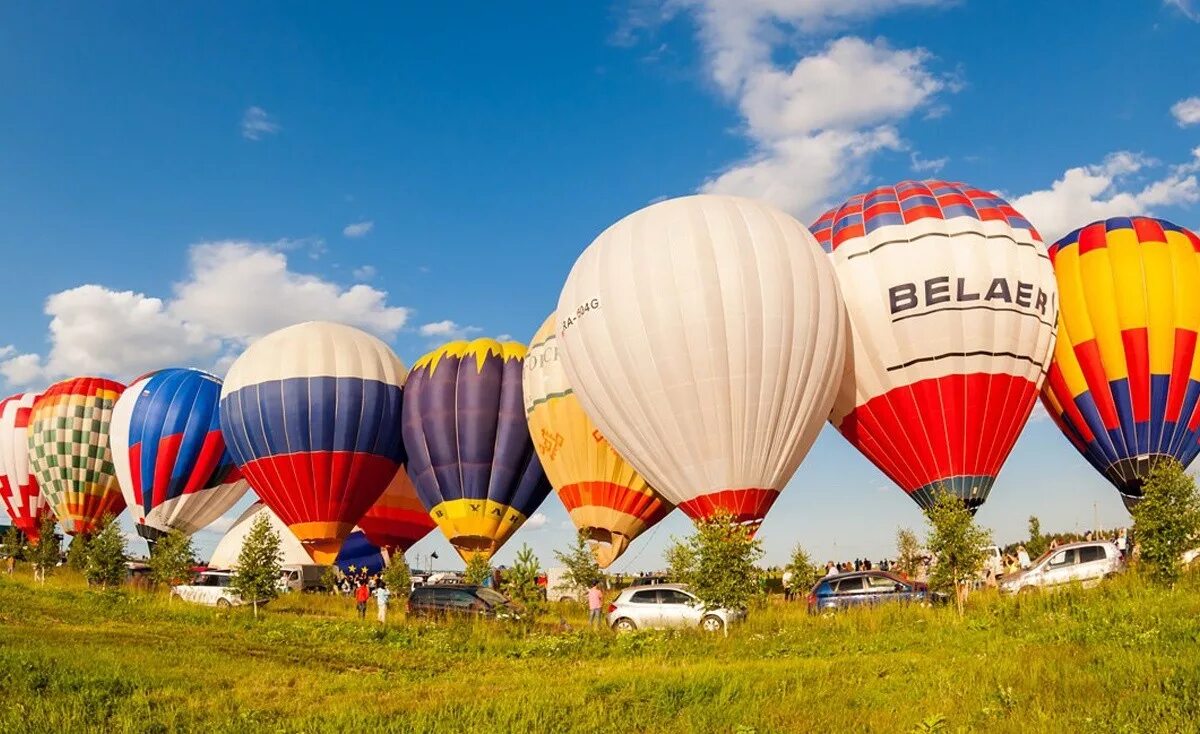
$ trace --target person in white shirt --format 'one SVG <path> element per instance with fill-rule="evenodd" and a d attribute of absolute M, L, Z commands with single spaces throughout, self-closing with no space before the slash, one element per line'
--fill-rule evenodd
<path fill-rule="evenodd" d="M 1018 564 L 1021 569 L 1029 568 L 1031 561 L 1027 551 L 1023 545 L 1018 546 L 1017 555 Z"/>

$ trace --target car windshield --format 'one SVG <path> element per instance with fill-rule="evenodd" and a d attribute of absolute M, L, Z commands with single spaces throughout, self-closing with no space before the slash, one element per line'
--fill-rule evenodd
<path fill-rule="evenodd" d="M 503 604 L 507 604 L 508 600 L 501 594 L 489 588 L 480 588 L 476 590 L 476 596 L 491 605 Z"/>

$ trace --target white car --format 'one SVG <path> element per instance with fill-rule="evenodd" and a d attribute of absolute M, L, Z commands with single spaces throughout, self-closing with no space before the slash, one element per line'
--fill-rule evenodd
<path fill-rule="evenodd" d="M 1006 593 L 1016 593 L 1054 587 L 1077 582 L 1087 587 L 1124 569 L 1120 554 L 1114 543 L 1106 541 L 1084 541 L 1061 546 L 1046 553 L 1025 570 L 1000 578 L 999 589 Z"/>
<path fill-rule="evenodd" d="M 744 612 L 724 609 L 705 610 L 698 598 L 683 585 L 675 584 L 660 584 L 652 586 L 631 587 L 623 590 L 607 609 L 607 620 L 610 627 L 617 632 L 628 632 L 640 629 L 683 628 L 696 627 L 709 632 L 720 632 L 730 624 L 744 618 Z"/>
<path fill-rule="evenodd" d="M 233 576 L 233 572 L 223 571 L 207 571 L 197 575 L 192 583 L 173 586 L 171 595 L 188 602 L 227 609 L 233 606 L 238 606 L 246 603 L 229 586 Z"/>

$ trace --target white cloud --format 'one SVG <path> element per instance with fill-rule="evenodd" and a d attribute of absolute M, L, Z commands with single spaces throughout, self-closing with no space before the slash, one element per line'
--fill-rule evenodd
<path fill-rule="evenodd" d="M 837 0 L 682 0 L 665 7 L 688 10 L 695 16 L 712 80 L 724 95 L 736 103 L 744 121 L 744 133 L 753 145 L 751 154 L 703 184 L 703 191 L 740 194 L 766 199 L 803 218 L 813 217 L 834 198 L 850 193 L 866 181 L 868 164 L 877 152 L 907 148 L 895 125 L 922 109 L 935 112 L 938 94 L 958 88 L 952 80 L 929 71 L 930 54 L 923 49 L 893 49 L 882 39 L 871 41 L 852 36 L 840 37 L 792 63 L 779 62 L 777 57 L 787 54 L 799 35 L 808 45 L 847 24 L 906 6 L 938 4 L 937 0 L 862 0 L 854 3 Z"/>
<path fill-rule="evenodd" d="M 1200 21 L 1200 12 L 1194 7 L 1193 0 L 1164 0 L 1165 5 L 1174 7 L 1181 12 L 1184 16 L 1193 21 Z"/>
<path fill-rule="evenodd" d="M 502 342 L 513 341 L 514 339 L 513 335 L 506 333 L 504 333 L 497 336 L 495 340 Z"/>
<path fill-rule="evenodd" d="M 343 235 L 350 238 L 357 238 L 362 237 L 369 233 L 373 228 L 374 222 L 370 220 L 349 224 L 343 230 Z"/>
<path fill-rule="evenodd" d="M 364 281 L 373 279 L 377 274 L 377 269 L 369 264 L 353 269 L 352 274 L 356 280 Z"/>
<path fill-rule="evenodd" d="M 1200 147 L 1189 162 L 1163 168 L 1158 162 L 1140 154 L 1123 151 L 1111 154 L 1100 164 L 1070 168 L 1047 189 L 1035 191 L 1010 199 L 1013 206 L 1033 223 L 1046 242 L 1053 242 L 1077 227 L 1107 217 L 1151 214 L 1156 207 L 1188 204 L 1200 201 L 1200 185 L 1195 174 L 1200 168 Z M 1159 176 L 1147 179 L 1144 174 L 1156 171 Z"/>
<path fill-rule="evenodd" d="M 263 136 L 276 134 L 281 128 L 277 121 L 268 114 L 262 107 L 252 106 L 245 110 L 241 122 L 241 133 L 244 138 L 255 141 L 260 140 Z"/>
<path fill-rule="evenodd" d="M 526 520 L 522 527 L 531 530 L 536 530 L 545 526 L 548 519 L 546 515 L 540 512 L 536 512 Z"/>
<path fill-rule="evenodd" d="M 188 278 L 174 285 L 172 296 L 165 299 L 131 291 L 116 291 L 97 284 L 87 284 L 53 294 L 46 301 L 44 312 L 51 317 L 48 354 L 20 354 L 0 360 L 0 372 L 12 386 L 27 386 L 76 374 L 105 374 L 124 380 L 165 365 L 198 366 L 222 370 L 251 340 L 283 326 L 320 318 L 350 324 L 389 338 L 405 326 L 410 310 L 388 305 L 386 292 L 361 284 L 345 288 L 324 279 L 290 270 L 286 254 L 270 244 L 239 241 L 197 243 L 190 248 Z"/>
<path fill-rule="evenodd" d="M 451 320 L 443 320 L 436 322 L 428 323 L 419 327 L 419 333 L 423 336 L 451 340 L 465 339 L 474 334 L 481 332 L 481 328 L 474 326 L 461 326 Z"/>
<path fill-rule="evenodd" d="M 1181 127 L 1200 124 L 1200 97 L 1189 97 L 1179 101 L 1171 107 L 1171 112 L 1177 123 Z"/>
<path fill-rule="evenodd" d="M 949 157 L 944 157 L 933 159 L 924 159 L 914 150 L 910 155 L 910 161 L 913 171 L 920 173 L 937 173 L 949 162 Z"/>

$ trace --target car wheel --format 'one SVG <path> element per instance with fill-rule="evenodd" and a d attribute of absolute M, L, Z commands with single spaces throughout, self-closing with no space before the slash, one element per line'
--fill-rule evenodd
<path fill-rule="evenodd" d="M 707 615 L 701 620 L 700 627 L 703 631 L 713 633 L 720 632 L 724 627 L 724 623 L 721 618 L 715 615 Z"/>
<path fill-rule="evenodd" d="M 619 618 L 612 626 L 613 630 L 620 633 L 631 632 L 638 630 L 636 624 L 630 618 Z"/>
<path fill-rule="evenodd" d="M 232 605 L 228 599 L 224 598 L 217 599 L 216 605 L 217 609 L 224 612 L 230 610 Z"/>

